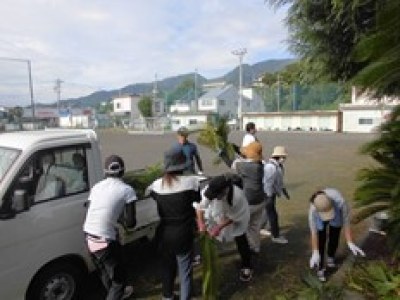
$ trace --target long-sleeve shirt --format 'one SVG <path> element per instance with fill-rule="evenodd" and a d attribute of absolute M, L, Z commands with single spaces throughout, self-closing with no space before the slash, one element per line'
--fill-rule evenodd
<path fill-rule="evenodd" d="M 185 142 L 185 143 L 181 145 L 183 151 L 186 157 L 186 165 L 185 173 L 189 173 L 194 174 L 195 172 L 195 162 L 197 165 L 197 167 L 199 171 L 203 172 L 203 168 L 201 159 L 196 145 L 195 144 L 188 141 Z"/>
<path fill-rule="evenodd" d="M 237 171 L 238 175 L 242 178 L 243 184 L 243 189 L 249 205 L 256 205 L 262 203 L 264 198 L 263 183 L 262 184 L 263 176 L 263 164 L 260 162 L 241 158 L 237 158 L 231 163 L 231 168 Z"/>
<path fill-rule="evenodd" d="M 264 169 L 263 184 L 264 192 L 268 198 L 274 195 L 280 197 L 284 188 L 285 188 L 283 179 L 284 173 L 282 166 L 276 160 L 271 158 L 268 162 L 264 163 Z"/>

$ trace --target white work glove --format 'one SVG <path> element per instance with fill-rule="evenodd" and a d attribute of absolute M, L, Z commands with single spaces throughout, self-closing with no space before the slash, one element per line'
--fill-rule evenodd
<path fill-rule="evenodd" d="M 320 263 L 320 255 L 318 250 L 313 250 L 312 255 L 310 259 L 310 267 L 311 269 L 315 267 L 318 267 Z"/>
<path fill-rule="evenodd" d="M 197 175 L 203 175 L 205 174 L 201 171 L 199 171 L 198 170 Z"/>
<path fill-rule="evenodd" d="M 359 255 L 364 256 L 365 256 L 365 255 L 364 251 L 357 246 L 352 242 L 347 242 L 347 244 L 350 250 L 353 254 L 355 256 Z"/>

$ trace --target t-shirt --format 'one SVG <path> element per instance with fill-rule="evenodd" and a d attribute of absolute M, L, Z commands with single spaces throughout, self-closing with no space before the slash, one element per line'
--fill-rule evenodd
<path fill-rule="evenodd" d="M 121 179 L 109 177 L 97 183 L 91 190 L 89 197 L 90 204 L 87 213 L 83 229 L 86 233 L 110 240 L 116 240 L 116 228 L 118 219 L 122 213 L 125 205 L 138 199 L 133 188 L 123 182 Z"/>
<path fill-rule="evenodd" d="M 172 185 L 168 186 L 161 178 L 155 181 L 147 188 L 147 192 L 156 202 L 160 218 L 159 235 L 159 240 L 161 248 L 178 254 L 183 254 L 190 250 L 193 246 L 195 222 L 195 212 L 192 203 L 200 201 L 199 180 L 198 176 L 178 176 L 172 181 Z"/>
<path fill-rule="evenodd" d="M 252 134 L 248 133 L 247 132 L 243 138 L 242 145 L 242 147 L 246 147 L 247 146 L 251 143 L 257 141 L 257 138 Z"/>

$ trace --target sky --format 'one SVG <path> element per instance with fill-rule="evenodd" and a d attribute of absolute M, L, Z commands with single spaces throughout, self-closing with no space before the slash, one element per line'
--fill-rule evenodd
<path fill-rule="evenodd" d="M 285 9 L 276 10 L 265 4 L 263 0 L 113 0 L 0 0 L 0 106 L 23 105 L 30 105 L 28 66 L 27 59 L 31 62 L 33 89 L 34 98 L 36 102 L 46 103 L 55 102 L 58 97 L 54 89 L 56 79 L 62 80 L 61 89 L 61 99 L 73 98 L 87 95 L 95 91 L 118 89 L 130 84 L 154 81 L 156 73 L 159 80 L 171 76 L 193 72 L 197 69 L 198 73 L 207 78 L 220 77 L 240 63 L 238 57 L 232 54 L 233 50 L 246 48 L 247 52 L 242 63 L 253 64 L 263 60 L 293 57 L 286 48 L 287 30 L 284 25 Z M 22 59 L 22 61 L 13 61 L 8 58 Z"/>

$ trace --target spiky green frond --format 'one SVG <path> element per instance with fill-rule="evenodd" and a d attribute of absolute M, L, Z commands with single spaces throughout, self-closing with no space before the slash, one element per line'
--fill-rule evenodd
<path fill-rule="evenodd" d="M 206 125 L 205 129 L 201 130 L 197 140 L 198 143 L 209 148 L 214 151 L 218 151 L 220 149 L 225 149 L 230 157 L 233 157 L 234 152 L 233 148 L 228 139 L 230 131 L 228 124 L 227 126 L 228 117 L 221 117 L 214 121 L 215 122 L 210 122 Z M 214 164 L 218 164 L 222 161 L 217 158 L 213 162 Z"/>

